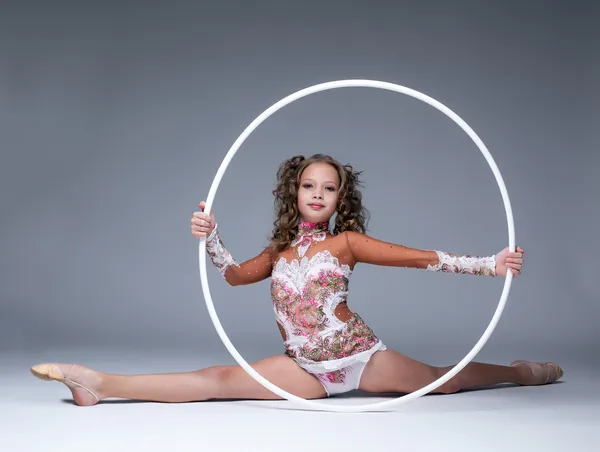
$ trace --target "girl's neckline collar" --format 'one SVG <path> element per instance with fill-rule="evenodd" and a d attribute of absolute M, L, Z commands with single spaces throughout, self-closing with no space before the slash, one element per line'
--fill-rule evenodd
<path fill-rule="evenodd" d="M 298 235 L 301 236 L 312 235 L 320 233 L 329 231 L 329 221 L 319 222 L 315 222 L 301 221 L 298 226 Z"/>

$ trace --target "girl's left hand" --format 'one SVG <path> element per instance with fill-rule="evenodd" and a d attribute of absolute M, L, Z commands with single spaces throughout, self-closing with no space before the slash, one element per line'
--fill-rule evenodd
<path fill-rule="evenodd" d="M 516 251 L 511 253 L 508 247 L 504 249 L 496 255 L 496 276 L 506 276 L 508 269 L 512 272 L 514 277 L 519 276 L 523 265 L 523 258 L 524 250 L 520 247 L 516 245 Z"/>

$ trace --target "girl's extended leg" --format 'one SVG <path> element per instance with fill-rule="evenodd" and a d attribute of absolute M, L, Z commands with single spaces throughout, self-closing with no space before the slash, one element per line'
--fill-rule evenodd
<path fill-rule="evenodd" d="M 233 398 L 275 400 L 280 398 L 255 381 L 241 366 L 217 366 L 189 372 L 141 375 L 119 375 L 98 372 L 83 366 L 77 365 L 55 363 L 37 365 L 31 369 L 34 374 L 43 379 L 52 379 L 64 382 L 70 388 L 77 405 L 93 405 L 103 398 L 122 398 L 161 402 L 183 402 Z M 324 388 L 316 378 L 302 369 L 288 356 L 277 356 L 264 359 L 251 365 L 256 371 L 269 381 L 290 393 L 306 399 L 313 399 L 327 397 Z"/>
<path fill-rule="evenodd" d="M 363 372 L 360 384 L 360 389 L 371 392 L 392 392 L 409 393 L 418 390 L 436 380 L 448 372 L 455 366 L 435 367 L 416 361 L 389 348 L 385 351 L 376 352 L 371 358 Z M 514 383 L 524 385 L 535 385 L 553 381 L 562 376 L 562 370 L 555 364 L 524 363 L 520 365 L 508 366 L 471 362 L 456 375 L 431 393 L 453 393 L 463 389 L 495 385 L 501 383 Z"/>

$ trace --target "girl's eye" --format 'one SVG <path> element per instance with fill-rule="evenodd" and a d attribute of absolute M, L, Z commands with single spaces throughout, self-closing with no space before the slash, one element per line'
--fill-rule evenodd
<path fill-rule="evenodd" d="M 308 183 L 306 183 L 302 185 L 303 188 L 308 189 L 312 187 L 312 184 Z M 326 190 L 331 191 L 335 191 L 335 187 L 326 187 Z"/>

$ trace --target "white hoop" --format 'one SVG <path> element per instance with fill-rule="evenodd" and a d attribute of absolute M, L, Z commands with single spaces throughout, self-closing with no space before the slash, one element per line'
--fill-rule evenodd
<path fill-rule="evenodd" d="M 307 408 L 336 412 L 355 412 L 374 411 L 399 405 L 416 399 L 439 387 L 463 369 L 476 355 L 487 341 L 497 324 L 505 306 L 512 280 L 512 272 L 508 271 L 498 306 L 487 328 L 473 348 L 459 363 L 439 379 L 416 391 L 395 399 L 374 404 L 346 406 L 326 404 L 307 400 L 284 391 L 267 380 L 255 371 L 243 358 L 235 348 L 224 331 L 216 313 L 210 293 L 206 270 L 206 246 L 205 239 L 201 239 L 199 245 L 200 277 L 208 311 L 219 336 L 232 356 L 248 374 L 267 389 L 283 398 Z M 245 140 L 262 122 L 284 106 L 298 99 L 320 91 L 345 87 L 364 87 L 384 89 L 405 94 L 420 100 L 438 109 L 462 128 L 472 139 L 486 159 L 495 177 L 503 199 L 507 220 L 510 252 L 515 250 L 515 237 L 513 216 L 509 198 L 502 176 L 491 155 L 484 144 L 471 128 L 455 113 L 439 102 L 424 94 L 406 87 L 386 82 L 369 80 L 338 80 L 308 87 L 290 95 L 274 104 L 255 119 L 243 132 L 234 143 L 225 157 L 217 172 L 209 191 L 204 211 L 209 214 L 220 182 L 232 158 Z"/>

